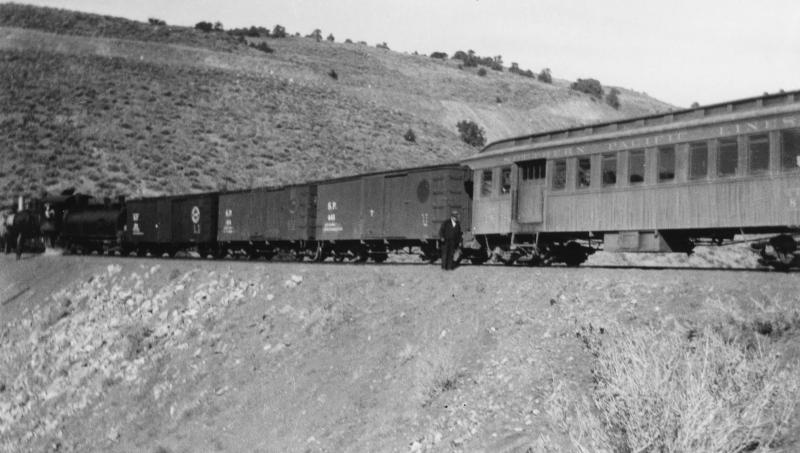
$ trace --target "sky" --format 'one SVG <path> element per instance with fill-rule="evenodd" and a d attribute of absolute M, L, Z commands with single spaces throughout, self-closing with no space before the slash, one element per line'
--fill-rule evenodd
<path fill-rule="evenodd" d="M 255 25 L 272 29 L 278 23 L 292 33 L 306 34 L 321 28 L 324 37 L 332 33 L 338 42 L 348 39 L 374 44 L 386 42 L 393 51 L 428 53 L 440 50 L 451 55 L 457 50 L 473 50 L 480 56 L 501 56 L 506 67 L 512 62 L 538 73 L 542 68 L 550 68 L 553 76 L 562 79 L 595 78 L 605 86 L 617 86 L 636 90 L 679 107 L 688 107 L 694 102 L 705 105 L 777 92 L 800 89 L 800 2 L 793 0 L 386 0 L 15 0 L 19 2 L 119 16 L 142 21 L 154 16 L 170 24 L 191 26 L 200 21 L 221 22 L 226 29 Z"/>

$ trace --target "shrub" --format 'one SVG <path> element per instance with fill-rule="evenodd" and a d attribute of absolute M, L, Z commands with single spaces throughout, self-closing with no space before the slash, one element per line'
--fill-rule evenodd
<path fill-rule="evenodd" d="M 457 123 L 457 127 L 462 141 L 474 147 L 480 147 L 484 146 L 486 141 L 484 135 L 484 131 L 475 122 L 467 120 L 463 120 Z"/>
<path fill-rule="evenodd" d="M 386 42 L 382 42 L 382 43 L 376 45 L 376 48 L 378 48 L 386 50 L 390 50 L 389 47 Z"/>
<path fill-rule="evenodd" d="M 257 44 L 255 44 L 251 43 L 249 46 L 266 53 L 273 53 L 274 51 L 272 48 L 267 45 L 267 43 L 262 41 Z"/>
<path fill-rule="evenodd" d="M 478 75 L 482 77 L 485 76 L 486 76 L 487 72 L 485 68 L 480 68 L 477 72 Z"/>
<path fill-rule="evenodd" d="M 329 34 L 326 39 L 327 41 L 331 42 L 335 42 L 335 38 L 333 34 Z"/>
<path fill-rule="evenodd" d="M 151 25 L 158 26 L 162 26 L 166 25 L 166 22 L 163 20 L 156 18 L 148 18 L 148 23 Z"/>
<path fill-rule="evenodd" d="M 210 32 L 213 30 L 214 26 L 211 22 L 202 21 L 195 24 L 195 29 L 205 32 Z"/>
<path fill-rule="evenodd" d="M 337 72 L 333 69 L 331 69 L 328 73 L 328 74 L 332 79 L 337 80 L 338 80 L 338 76 Z"/>
<path fill-rule="evenodd" d="M 551 72 L 549 68 L 544 68 L 539 74 L 537 77 L 537 80 L 544 83 L 551 84 L 552 84 L 552 79 Z"/>
<path fill-rule="evenodd" d="M 691 108 L 699 108 L 700 106 L 700 104 L 696 101 L 691 104 Z"/>
<path fill-rule="evenodd" d="M 287 34 L 286 30 L 283 26 L 279 25 L 275 25 L 271 34 L 272 37 L 277 38 L 286 38 Z"/>
<path fill-rule="evenodd" d="M 347 44 L 353 44 L 353 41 L 351 39 L 347 38 L 344 42 Z"/>
<path fill-rule="evenodd" d="M 730 337 L 707 326 L 702 332 L 677 332 L 673 329 L 642 327 L 630 332 L 612 334 L 600 341 L 593 333 L 582 338 L 597 359 L 593 372 L 595 384 L 590 400 L 575 401 L 564 392 L 563 384 L 559 386 L 546 404 L 548 414 L 562 425 L 580 451 L 725 452 L 766 451 L 790 439 L 792 415 L 797 409 L 800 386 L 797 364 L 784 364 L 769 339 L 750 337 L 750 341 Z"/>
<path fill-rule="evenodd" d="M 432 58 L 445 60 L 448 58 L 448 54 L 443 52 L 437 52 L 439 51 L 431 53 L 430 57 Z"/>
<path fill-rule="evenodd" d="M 214 23 L 213 30 L 216 31 L 223 31 L 223 24 L 220 22 L 218 21 Z"/>
<path fill-rule="evenodd" d="M 315 29 L 313 32 L 306 37 L 314 39 L 316 42 L 320 42 L 322 39 L 322 33 L 320 29 Z"/>
<path fill-rule="evenodd" d="M 590 95 L 595 98 L 602 98 L 604 93 L 601 83 L 595 79 L 590 78 L 588 79 L 579 79 L 575 82 L 571 84 L 570 88 L 574 90 L 586 93 Z"/>
<path fill-rule="evenodd" d="M 404 135 L 404 139 L 409 142 L 413 143 L 416 142 L 416 135 L 413 130 L 409 128 Z"/>
<path fill-rule="evenodd" d="M 605 99 L 607 104 L 615 109 L 619 109 L 620 103 L 618 96 L 620 92 L 616 88 L 612 88 L 608 94 Z"/>

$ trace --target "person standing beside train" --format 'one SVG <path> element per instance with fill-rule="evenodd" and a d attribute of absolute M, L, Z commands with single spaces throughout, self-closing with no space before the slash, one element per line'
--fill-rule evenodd
<path fill-rule="evenodd" d="M 455 269 L 454 254 L 457 248 L 461 245 L 462 237 L 462 232 L 460 223 L 458 220 L 458 211 L 453 210 L 449 219 L 443 222 L 439 230 L 439 236 L 441 243 L 441 251 L 442 269 L 447 270 L 451 270 Z"/>

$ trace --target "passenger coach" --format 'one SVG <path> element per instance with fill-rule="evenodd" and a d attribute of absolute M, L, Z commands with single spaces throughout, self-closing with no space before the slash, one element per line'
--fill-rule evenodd
<path fill-rule="evenodd" d="M 534 264 L 557 261 L 577 266 L 596 249 L 633 252 L 660 251 L 691 252 L 695 244 L 705 242 L 722 243 L 741 233 L 774 233 L 772 240 L 758 244 L 767 263 L 778 267 L 791 265 L 797 259 L 795 235 L 800 227 L 800 92 L 789 92 L 626 120 L 518 137 L 491 143 L 475 156 L 463 160 L 474 172 L 473 233 L 476 237 L 469 247 L 487 256 L 494 255 L 508 264 L 516 261 Z"/>

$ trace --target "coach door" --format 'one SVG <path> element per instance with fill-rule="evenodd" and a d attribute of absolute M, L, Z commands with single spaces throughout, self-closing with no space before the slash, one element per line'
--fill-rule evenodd
<path fill-rule="evenodd" d="M 363 203 L 362 207 L 363 233 L 364 237 L 382 237 L 383 232 L 384 190 L 384 175 L 364 177 L 362 188 L 363 192 L 362 197 Z"/>
<path fill-rule="evenodd" d="M 519 169 L 518 186 L 516 201 L 516 215 L 518 223 L 541 223 L 543 220 L 543 194 L 545 186 L 545 179 L 546 159 L 538 159 L 536 160 L 521 162 L 517 163 Z"/>

